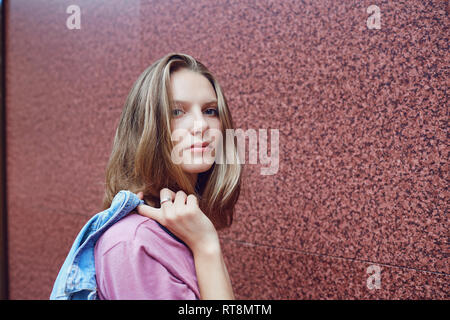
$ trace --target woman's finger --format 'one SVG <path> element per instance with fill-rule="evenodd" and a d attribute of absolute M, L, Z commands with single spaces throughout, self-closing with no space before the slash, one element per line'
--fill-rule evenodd
<path fill-rule="evenodd" d="M 164 209 L 170 208 L 173 204 L 173 200 L 175 199 L 175 193 L 171 190 L 167 188 L 164 188 L 160 190 L 160 201 L 166 200 L 167 199 L 171 199 L 168 201 L 163 201 L 165 202 L 161 204 L 161 208 Z"/>
<path fill-rule="evenodd" d="M 155 220 L 161 223 L 162 223 L 163 218 L 164 218 L 162 214 L 161 209 L 157 208 L 154 208 L 145 204 L 141 204 L 136 207 L 136 209 L 139 214 Z"/>
<path fill-rule="evenodd" d="M 197 197 L 193 194 L 191 194 L 187 196 L 186 203 L 189 207 L 194 207 L 198 206 L 198 201 Z"/>
<path fill-rule="evenodd" d="M 176 207 L 180 208 L 186 204 L 186 200 L 187 196 L 185 192 L 180 190 L 176 194 L 174 203 Z"/>

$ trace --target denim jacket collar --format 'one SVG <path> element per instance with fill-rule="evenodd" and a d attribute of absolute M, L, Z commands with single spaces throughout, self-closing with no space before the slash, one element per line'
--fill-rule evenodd
<path fill-rule="evenodd" d="M 95 266 L 94 250 L 96 242 L 100 237 L 108 228 L 128 214 L 139 205 L 145 202 L 139 199 L 135 194 L 127 190 L 121 190 L 114 198 L 111 204 L 110 208 L 96 214 L 88 221 L 79 233 L 74 242 L 59 272 L 54 284 L 50 298 L 52 300 L 72 300 L 85 299 L 92 300 L 97 299 L 97 288 Z"/>

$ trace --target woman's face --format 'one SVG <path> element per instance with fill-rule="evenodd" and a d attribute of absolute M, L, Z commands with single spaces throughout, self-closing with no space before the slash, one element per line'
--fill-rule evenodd
<path fill-rule="evenodd" d="M 172 161 L 181 165 L 183 171 L 189 174 L 195 182 L 197 178 L 197 174 L 209 170 L 214 162 L 215 158 L 215 151 L 218 141 L 221 136 L 222 128 L 218 113 L 217 100 L 215 90 L 207 78 L 200 74 L 184 68 L 175 71 L 171 75 L 171 88 L 173 96 L 174 106 L 172 112 L 171 127 L 172 137 L 174 144 L 174 148 L 172 154 Z M 192 147 L 193 144 L 201 144 L 203 143 L 210 143 L 207 147 Z"/>

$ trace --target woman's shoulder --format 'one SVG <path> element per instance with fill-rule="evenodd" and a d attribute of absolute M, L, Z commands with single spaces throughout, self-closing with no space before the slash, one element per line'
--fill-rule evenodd
<path fill-rule="evenodd" d="M 136 213 L 132 213 L 121 219 L 104 232 L 95 245 L 94 253 L 97 281 L 101 295 L 113 300 L 113 294 L 119 292 L 129 297 L 128 292 L 132 291 L 142 297 L 147 296 L 151 297 L 161 291 L 161 284 L 166 291 L 167 282 L 172 281 L 174 286 L 181 290 L 180 283 L 184 283 L 199 296 L 194 260 L 190 249 L 176 240 L 169 234 L 154 220 L 140 215 Z M 136 286 L 141 289 L 123 290 L 129 286 Z M 145 285 L 137 285 L 134 281 L 141 281 L 145 281 Z M 141 288 L 150 288 L 148 291 Z"/>
<path fill-rule="evenodd" d="M 176 237 L 154 220 L 136 213 L 131 213 L 117 222 L 105 231 L 96 243 L 96 250 L 105 253 L 120 243 L 126 243 L 130 245 L 142 247 L 146 251 L 154 249 L 159 249 L 163 246 L 165 250 L 170 250 L 170 248 L 179 249 L 186 249 L 187 247 L 179 241 L 177 241 Z"/>
<path fill-rule="evenodd" d="M 95 256 L 96 262 L 101 262 L 106 257 L 112 255 L 116 259 L 141 259 L 147 256 L 152 261 L 156 261 L 161 264 L 170 272 L 180 279 L 184 279 L 190 281 L 195 278 L 195 268 L 193 255 L 189 248 L 166 229 L 153 219 L 134 213 L 123 218 L 112 226 L 100 237 L 95 246 Z"/>

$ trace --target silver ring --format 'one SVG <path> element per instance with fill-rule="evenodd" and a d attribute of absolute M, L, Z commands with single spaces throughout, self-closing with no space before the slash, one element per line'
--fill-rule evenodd
<path fill-rule="evenodd" d="M 170 198 L 172 197 L 168 197 L 160 201 L 161 206 L 164 202 L 165 202 L 173 200 Z"/>

